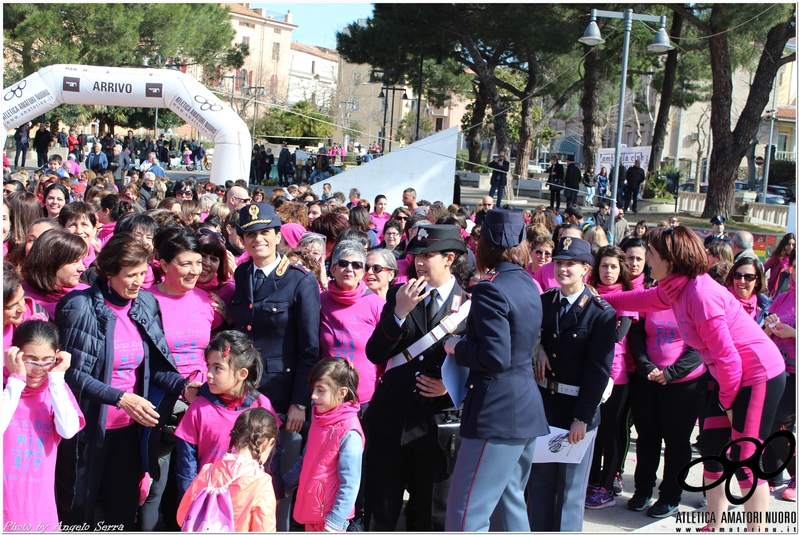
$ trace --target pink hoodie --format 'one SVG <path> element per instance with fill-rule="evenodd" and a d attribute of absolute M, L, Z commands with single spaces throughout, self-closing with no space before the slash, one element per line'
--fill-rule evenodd
<path fill-rule="evenodd" d="M 779 351 L 726 288 L 718 284 L 708 274 L 703 274 L 694 279 L 678 275 L 672 275 L 659 282 L 658 286 L 651 289 L 605 295 L 606 301 L 616 309 L 629 309 L 646 312 L 672 309 L 684 342 L 699 352 L 719 386 L 719 401 L 723 407 L 731 407 L 741 386 L 750 386 L 764 382 L 777 376 L 785 370 L 785 363 Z"/>

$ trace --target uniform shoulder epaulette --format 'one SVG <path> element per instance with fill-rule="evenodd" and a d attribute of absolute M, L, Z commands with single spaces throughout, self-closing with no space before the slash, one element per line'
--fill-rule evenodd
<path fill-rule="evenodd" d="M 494 271 L 489 271 L 491 272 L 486 273 L 481 280 L 482 283 L 484 281 L 489 282 L 493 282 L 494 278 L 498 275 L 498 272 Z"/>
<path fill-rule="evenodd" d="M 286 272 L 291 263 L 287 256 L 282 256 L 282 257 L 275 271 L 276 277 L 282 277 Z"/>
<path fill-rule="evenodd" d="M 599 295 L 595 295 L 593 301 L 604 310 L 612 309 L 611 305 L 600 296 Z"/>
<path fill-rule="evenodd" d="M 292 263 L 291 262 L 290 267 L 296 269 L 300 271 L 304 274 L 310 273 L 310 272 L 304 265 L 297 263 Z"/>
<path fill-rule="evenodd" d="M 555 292 L 559 291 L 560 288 L 558 286 L 554 286 L 544 291 L 544 294 Z"/>

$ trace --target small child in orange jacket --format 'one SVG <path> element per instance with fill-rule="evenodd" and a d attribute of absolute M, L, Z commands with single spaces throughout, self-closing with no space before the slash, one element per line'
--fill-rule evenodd
<path fill-rule="evenodd" d="M 195 498 L 208 486 L 210 470 L 213 487 L 222 487 L 230 482 L 229 487 L 235 521 L 235 531 L 240 532 L 276 532 L 275 512 L 276 503 L 271 476 L 264 472 L 263 468 L 275 446 L 278 434 L 277 422 L 273 414 L 265 408 L 254 408 L 243 412 L 237 419 L 230 433 L 231 439 L 228 452 L 220 459 L 214 463 L 204 465 L 184 495 L 178 508 L 177 517 L 178 524 L 183 526 L 188 511 Z"/>

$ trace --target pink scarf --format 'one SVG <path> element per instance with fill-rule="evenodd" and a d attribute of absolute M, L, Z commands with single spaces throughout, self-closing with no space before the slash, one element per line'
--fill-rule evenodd
<path fill-rule="evenodd" d="M 757 304 L 757 293 L 753 291 L 751 296 L 748 298 L 743 298 L 738 295 L 735 291 L 733 285 L 727 288 L 742 306 L 747 314 L 748 314 L 754 318 L 756 316 Z"/>
<path fill-rule="evenodd" d="M 640 275 L 631 280 L 632 286 L 633 286 L 633 290 L 637 290 L 644 289 L 645 285 L 645 277 L 644 273 L 641 273 Z"/>
<path fill-rule="evenodd" d="M 312 410 L 312 417 L 313 423 L 326 427 L 330 427 L 338 422 L 346 420 L 357 415 L 360 409 L 360 404 L 355 401 L 343 403 L 340 405 L 323 414 L 318 413 L 317 408 L 314 406 Z"/>
<path fill-rule="evenodd" d="M 621 283 L 616 283 L 612 285 L 608 285 L 598 284 L 596 286 L 597 293 L 603 295 L 617 293 L 624 291 Z M 638 312 L 632 311 L 628 311 L 616 310 L 617 317 L 631 317 L 635 320 L 639 318 Z"/>
<path fill-rule="evenodd" d="M 345 290 L 341 289 L 336 285 L 335 280 L 331 280 L 328 286 L 328 291 L 333 300 L 340 304 L 347 306 L 353 305 L 359 301 L 367 289 L 363 280 L 359 281 L 358 286 L 352 290 Z"/>
<path fill-rule="evenodd" d="M 658 283 L 658 287 L 669 302 L 672 303 L 676 302 L 689 280 L 685 275 L 670 275 Z"/>
<path fill-rule="evenodd" d="M 214 274 L 213 278 L 208 281 L 209 282 L 203 283 L 197 283 L 196 287 L 207 292 L 216 291 L 220 286 L 218 278 L 218 274 Z"/>

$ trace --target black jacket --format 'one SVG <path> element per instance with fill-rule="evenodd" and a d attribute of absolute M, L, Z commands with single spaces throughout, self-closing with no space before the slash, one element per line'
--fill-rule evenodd
<path fill-rule="evenodd" d="M 547 182 L 550 186 L 550 189 L 556 191 L 562 191 L 558 186 L 562 186 L 564 183 L 564 170 L 563 165 L 559 163 L 556 163 L 550 167 Z"/>
<path fill-rule="evenodd" d="M 387 371 L 376 386 L 374 394 L 364 418 L 370 432 L 375 432 L 402 445 L 430 451 L 440 450 L 437 438 L 437 424 L 445 422 L 447 410 L 455 410 L 449 394 L 434 398 L 424 398 L 415 393 L 417 373 L 440 378 L 440 368 L 446 356 L 443 346 L 446 336 L 409 362 Z M 386 296 L 387 302 L 382 311 L 379 323 L 366 345 L 366 357 L 377 366 L 384 363 L 407 348 L 427 333 L 449 312 L 454 295 L 459 295 L 464 302 L 468 297 L 456 282 L 450 296 L 434 319 L 428 320 L 424 301 L 420 302 L 406 318 L 402 326 L 398 325 L 394 317 L 397 292 L 401 286 L 390 288 Z M 455 334 L 464 334 L 465 324 L 459 327 Z"/>
<path fill-rule="evenodd" d="M 37 152 L 47 152 L 51 141 L 52 140 L 50 132 L 48 130 L 40 128 L 37 132 L 34 138 L 33 144 L 34 148 Z"/>
<path fill-rule="evenodd" d="M 581 175 L 580 170 L 575 163 L 571 163 L 566 167 L 565 178 L 565 186 L 568 188 L 578 190 L 580 185 L 581 179 Z"/>
<path fill-rule="evenodd" d="M 497 184 L 502 186 L 506 186 L 507 184 L 508 175 L 510 163 L 508 160 L 504 160 L 501 164 L 497 161 L 493 161 L 488 164 L 488 167 L 493 169 L 491 180 L 491 184 Z"/>
<path fill-rule="evenodd" d="M 625 176 L 626 185 L 632 188 L 639 188 L 642 183 L 646 180 L 646 171 L 642 168 L 633 166 L 628 169 Z"/>
<path fill-rule="evenodd" d="M 58 499 L 66 509 L 70 509 L 76 485 L 87 483 L 76 481 L 78 442 L 86 443 L 98 448 L 104 444 L 108 407 L 116 404 L 121 391 L 110 386 L 114 359 L 114 334 L 116 315 L 107 305 L 101 285 L 106 283 L 99 278 L 89 289 L 72 291 L 59 302 L 56 308 L 55 321 L 58 326 L 61 348 L 72 355 L 71 365 L 66 373 L 66 381 L 72 390 L 87 423 L 74 439 L 63 440 L 59 445 L 57 465 Z M 165 339 L 158 302 L 150 292 L 142 291 L 130 306 L 129 316 L 137 326 L 143 341 L 144 359 L 138 377 L 142 389 L 138 394 L 152 402 L 161 418 L 156 428 L 141 429 L 142 447 L 142 471 L 158 468 L 157 455 L 160 432 L 186 382 L 178 371 Z"/>

